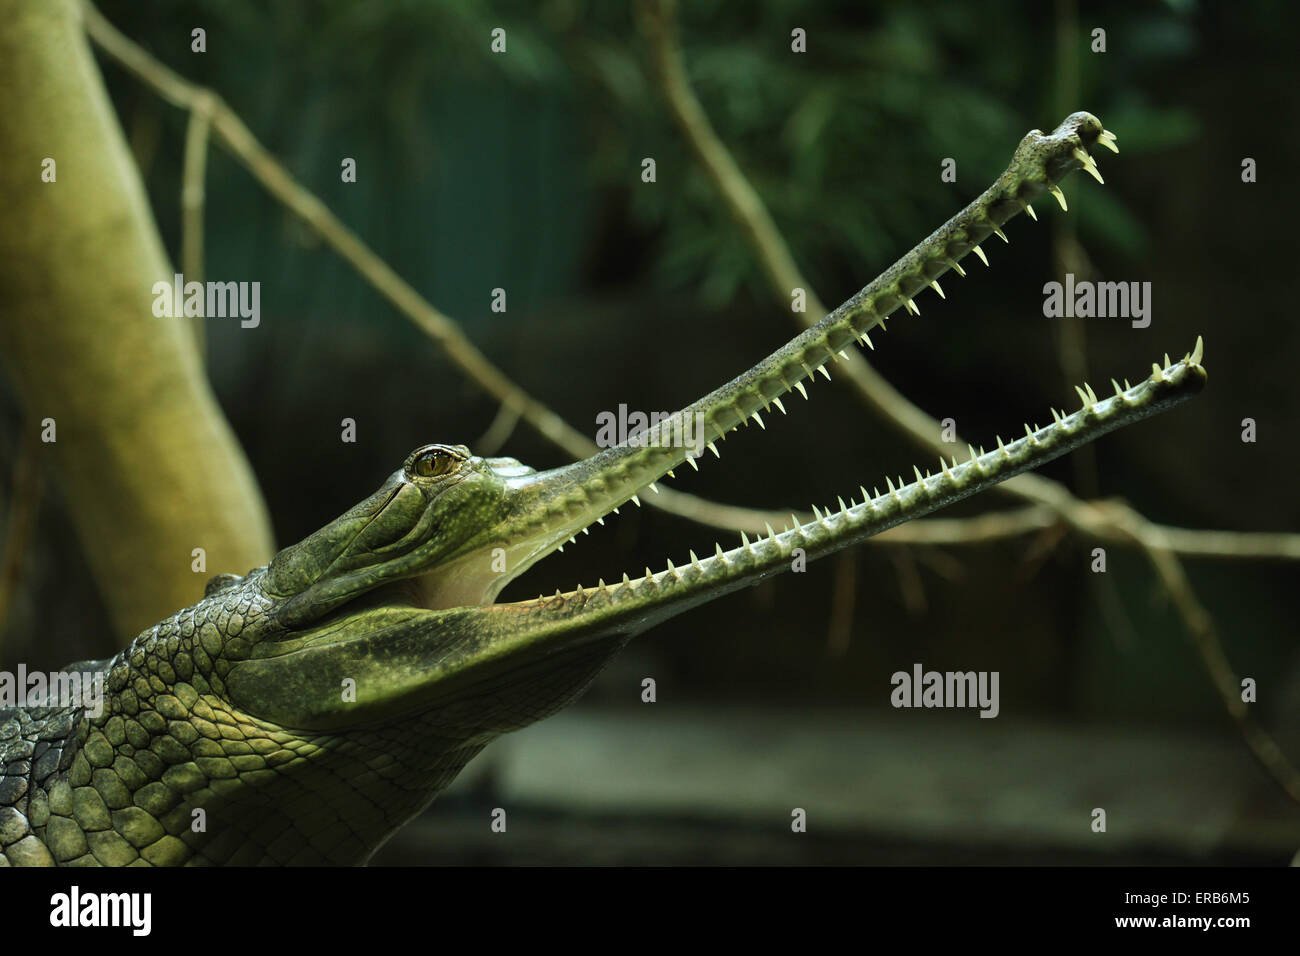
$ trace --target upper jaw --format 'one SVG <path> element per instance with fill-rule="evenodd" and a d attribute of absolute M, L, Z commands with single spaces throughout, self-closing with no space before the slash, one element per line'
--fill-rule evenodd
<path fill-rule="evenodd" d="M 826 365 L 847 357 L 843 350 L 856 340 L 870 347 L 867 331 L 883 325 L 886 317 L 903 308 L 916 312 L 912 299 L 950 269 L 965 274 L 957 261 L 972 252 L 988 263 L 978 244 L 993 234 L 1005 238 L 1000 227 L 1046 191 L 1066 206 L 1058 182 L 1078 168 L 1100 177 L 1088 149 L 1099 144 L 1114 148 L 1114 138 L 1091 113 L 1074 113 L 1049 134 L 1034 130 L 1023 139 L 1007 169 L 993 186 L 838 309 L 739 376 L 681 411 L 682 420 L 702 423 L 695 445 L 718 453 L 713 443 L 752 419 L 762 427 L 761 412 L 785 411 L 780 399 L 795 388 L 807 398 L 803 381 L 819 370 L 829 379 Z M 424 574 L 423 600 L 430 609 L 490 605 L 505 585 L 589 525 L 626 502 L 688 459 L 685 445 L 668 440 L 669 431 L 664 427 L 643 433 L 640 442 L 606 449 L 587 459 L 537 474 L 512 459 L 471 459 L 500 483 L 501 495 L 495 523 L 455 555 Z"/>

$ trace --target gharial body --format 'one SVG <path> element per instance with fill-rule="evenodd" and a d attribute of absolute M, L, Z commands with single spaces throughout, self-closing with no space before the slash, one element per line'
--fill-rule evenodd
<path fill-rule="evenodd" d="M 146 630 L 112 660 L 74 667 L 102 673 L 106 693 L 98 714 L 83 706 L 0 708 L 0 862 L 7 864 L 259 864 L 360 863 L 432 799 L 490 739 L 550 715 L 576 697 L 630 637 L 680 612 L 789 568 L 795 550 L 812 560 L 962 498 L 1192 395 L 1205 381 L 1199 340 L 1193 353 L 1103 401 L 1082 389 L 1083 408 L 1008 444 L 888 488 L 765 537 L 652 574 L 528 601 L 495 603 L 507 582 L 688 459 L 684 448 L 659 440 L 668 423 L 580 462 L 539 474 L 511 459 L 478 459 L 462 446 L 430 445 L 416 450 L 372 496 L 259 569 L 212 579 L 203 600 Z M 843 306 L 736 379 L 682 411 L 705 424 L 708 444 L 771 408 L 846 348 L 944 274 L 1005 223 L 1076 169 L 1097 173 L 1088 148 L 1115 140 L 1090 113 L 1075 113 L 1051 134 L 1031 131 L 996 184 Z"/>

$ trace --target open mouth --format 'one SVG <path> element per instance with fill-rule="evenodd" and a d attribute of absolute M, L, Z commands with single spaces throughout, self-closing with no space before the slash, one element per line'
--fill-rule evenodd
<path fill-rule="evenodd" d="M 371 600 L 432 611 L 479 608 L 543 608 L 567 611 L 600 598 L 613 603 L 648 589 L 660 592 L 695 581 L 753 580 L 780 564 L 795 548 L 831 550 L 944 505 L 1062 453 L 1102 433 L 1189 395 L 1204 380 L 1200 342 L 1177 365 L 1168 361 L 1136 386 L 1115 387 L 1115 396 L 1100 400 L 1088 385 L 1078 390 L 1083 406 L 1071 416 L 1052 410 L 1054 423 L 1044 428 L 1025 426 L 1025 436 L 1005 443 L 999 438 L 992 454 L 970 447 L 967 461 L 940 459 L 937 471 L 915 469 L 915 480 L 885 478 L 885 492 L 876 487 L 826 509 L 812 507 L 812 517 L 792 515 L 779 531 L 769 524 L 753 541 L 742 532 L 740 546 L 725 552 L 718 544 L 704 560 L 692 550 L 685 564 L 635 578 L 624 572 L 621 583 L 581 588 L 530 601 L 496 604 L 496 597 L 508 583 L 625 504 L 657 492 L 656 482 L 686 462 L 699 467 L 680 441 L 674 443 L 669 421 L 644 430 L 634 440 L 570 465 L 539 474 L 511 459 L 476 460 L 504 483 L 507 512 L 498 537 L 406 581 L 382 586 Z M 807 400 L 806 381 L 819 373 L 830 380 L 829 364 L 849 358 L 847 348 L 854 343 L 874 348 L 868 334 L 899 308 L 918 315 L 915 297 L 928 288 L 943 296 L 938 279 L 949 271 L 965 276 L 960 260 L 970 253 L 990 264 L 979 244 L 993 236 L 1009 242 L 1001 226 L 1021 212 L 1033 213 L 1031 201 L 1049 194 L 1066 210 L 1068 206 L 1058 183 L 1076 168 L 1103 182 L 1089 146 L 1102 145 L 1118 153 L 1115 138 L 1092 114 L 1075 113 L 1050 134 L 1033 131 L 1023 139 L 1010 166 L 992 187 L 834 312 L 739 377 L 678 413 L 682 420 L 703 422 L 705 433 L 700 444 L 719 458 L 718 441 L 750 421 L 764 428 L 763 413 L 786 412 L 782 398 L 796 391 Z"/>
<path fill-rule="evenodd" d="M 350 603 L 434 611 L 552 612 L 551 617 L 600 612 L 636 614 L 638 606 L 689 603 L 706 590 L 712 597 L 786 568 L 791 554 L 801 548 L 809 560 L 946 505 L 1053 458 L 1097 436 L 1190 396 L 1205 381 L 1200 340 L 1181 362 L 1154 366 L 1152 375 L 1101 400 L 1087 384 L 1077 390 L 1083 407 L 1069 415 L 1052 409 L 1053 423 L 1045 427 L 1025 425 L 1025 435 L 1008 443 L 999 438 L 992 453 L 971 447 L 966 461 L 939 459 L 937 471 L 914 469 L 915 480 L 885 478 L 883 493 L 877 486 L 808 515 L 792 515 L 779 531 L 770 524 L 752 540 L 742 532 L 739 546 L 726 551 L 719 545 L 703 560 L 693 550 L 681 567 L 668 560 L 665 570 L 584 588 L 527 601 L 496 603 L 496 597 L 508 583 L 625 504 L 658 492 L 656 482 L 686 462 L 699 467 L 665 420 L 636 434 L 635 439 L 579 462 L 538 473 L 511 459 L 472 459 L 476 467 L 489 470 L 503 491 L 503 509 L 494 517 L 495 529 L 427 571 L 382 587 Z M 1091 114 L 1075 113 L 1050 134 L 1033 131 L 1022 140 L 1009 167 L 990 188 L 846 303 L 740 376 L 679 412 L 680 420 L 703 423 L 704 433 L 695 443 L 720 457 L 718 442 L 742 425 L 764 426 L 763 413 L 787 412 L 781 398 L 796 392 L 808 399 L 805 380 L 830 375 L 829 366 L 850 356 L 846 350 L 854 343 L 874 348 L 868 334 L 900 308 L 917 315 L 916 297 L 928 288 L 943 297 L 938 279 L 950 271 L 965 276 L 960 260 L 971 253 L 988 265 L 981 243 L 993 236 L 1009 242 L 1001 226 L 1046 194 L 1068 208 L 1058 182 L 1078 168 L 1103 181 L 1088 147 L 1099 144 L 1118 152 L 1113 135 Z"/>

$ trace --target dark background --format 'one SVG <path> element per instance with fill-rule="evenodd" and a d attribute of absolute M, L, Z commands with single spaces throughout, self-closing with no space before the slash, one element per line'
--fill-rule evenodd
<path fill-rule="evenodd" d="M 989 184 L 1028 128 L 1050 129 L 1076 108 L 1094 112 L 1118 135 L 1121 155 L 1098 152 L 1106 187 L 1078 174 L 1067 181 L 1068 217 L 1048 201 L 987 249 L 993 268 L 974 266 L 876 339 L 875 365 L 925 410 L 987 445 L 1076 402 L 1067 365 L 1080 362 L 1100 394 L 1110 377 L 1138 379 L 1164 351 L 1178 358 L 1203 334 L 1209 386 L 1198 399 L 1044 469 L 1085 496 L 1122 497 L 1155 521 L 1194 528 L 1300 531 L 1295 475 L 1294 187 L 1296 7 L 1285 3 L 879 3 L 695 2 L 680 12 L 686 63 L 705 110 L 771 210 L 805 276 L 829 305 L 845 299 Z M 964 548 L 865 547 L 706 606 L 640 637 L 552 732 L 536 727 L 470 766 L 465 782 L 382 852 L 388 862 L 1286 862 L 1300 845 L 1300 817 L 1245 755 L 1177 618 L 1139 555 L 1110 548 L 1106 575 L 1089 573 L 1091 543 L 1059 533 Z M 284 165 L 523 387 L 593 437 L 600 410 L 678 408 L 740 372 L 794 334 L 794 326 L 673 126 L 647 71 L 646 47 L 629 12 L 611 3 L 237 2 L 103 3 L 103 14 L 175 70 L 218 91 Z M 261 281 L 261 327 L 207 324 L 212 382 L 264 488 L 280 546 L 294 542 L 368 494 L 415 446 L 432 440 L 476 445 L 498 408 L 225 154 L 214 150 L 208 167 L 207 278 Z M 722 462 L 680 474 L 676 487 L 733 504 L 804 508 L 929 462 L 841 388 L 817 380 L 811 402 L 727 442 Z M 1260 680 L 1259 716 L 1300 760 L 1300 677 L 1292 564 L 1189 561 L 1189 572 L 1239 674 Z M 8 627 L 6 655 L 46 666 L 114 651 L 102 609 L 52 487 Z M 649 509 L 630 508 L 505 591 L 511 600 L 710 551 L 716 533 Z M 179 183 L 186 117 L 100 58 L 172 259 L 179 261 Z M 1102 279 L 1153 283 L 1153 323 L 1143 330 L 1116 319 L 1082 319 L 1083 350 L 1063 345 L 1061 321 L 1042 317 L 1042 284 L 1055 278 L 1054 238 L 1075 237 Z M 926 668 L 999 670 L 1002 717 L 889 709 L 889 674 L 921 661 Z M 652 793 L 600 782 L 649 769 L 710 777 L 710 786 Z M 845 798 L 793 843 L 787 822 L 803 791 Z M 501 450 L 541 469 L 563 456 L 521 424 Z M 1132 797 L 1123 839 L 1089 840 L 1089 811 Z M 0 448 L 10 461 L 19 412 L 0 381 Z M 510 806 L 512 841 L 488 834 L 487 810 Z M 856 592 L 852 615 L 832 624 L 837 579 Z M 954 514 L 1015 506 L 989 494 Z M 657 679 L 659 703 L 640 703 L 643 676 Z M 357 159 L 358 183 L 339 182 L 341 158 Z M 192 27 L 207 29 L 208 53 L 189 52 Z M 490 30 L 507 29 L 508 53 L 489 52 Z M 794 26 L 808 31 L 808 54 L 789 52 Z M 1258 161 L 1258 183 L 1241 183 L 1242 158 Z M 342 418 L 358 421 L 357 443 L 339 441 Z M 507 289 L 508 312 L 490 311 L 492 288 Z M 1092 28 L 1107 30 L 1106 53 L 1089 52 Z M 640 182 L 645 156 L 657 159 L 657 183 Z M 1244 417 L 1258 422 L 1258 443 L 1240 441 Z M 943 158 L 957 159 L 957 183 L 940 181 Z"/>

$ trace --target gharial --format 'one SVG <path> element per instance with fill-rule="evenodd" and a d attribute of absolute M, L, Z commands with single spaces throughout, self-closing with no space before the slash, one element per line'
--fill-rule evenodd
<path fill-rule="evenodd" d="M 107 693 L 98 717 L 79 705 L 0 709 L 0 859 L 9 864 L 359 864 L 434 797 L 494 737 L 541 719 L 571 702 L 631 637 L 691 607 L 787 569 L 797 548 L 812 560 L 979 491 L 1194 394 L 1205 382 L 1200 339 L 1192 353 L 1102 400 L 1084 385 L 1081 408 L 1013 441 L 899 482 L 815 515 L 814 520 L 723 550 L 635 578 L 512 603 L 494 602 L 502 587 L 581 531 L 694 457 L 666 440 L 668 422 L 581 462 L 539 473 L 510 458 L 476 458 L 464 446 L 433 444 L 418 449 L 369 498 L 248 575 L 214 577 L 201 601 L 146 630 L 112 659 L 85 665 L 103 673 Z M 1080 167 L 1101 181 L 1090 147 L 1116 143 L 1095 117 L 1080 111 L 1049 134 L 1031 130 L 998 180 L 976 200 L 822 321 L 682 413 L 703 416 L 708 445 L 775 405 L 811 377 L 877 324 L 931 286 L 971 251 L 987 262 L 978 244 L 1046 192 L 1066 206 L 1059 182 Z M 197 808 L 204 811 L 205 826 L 192 826 Z"/>

